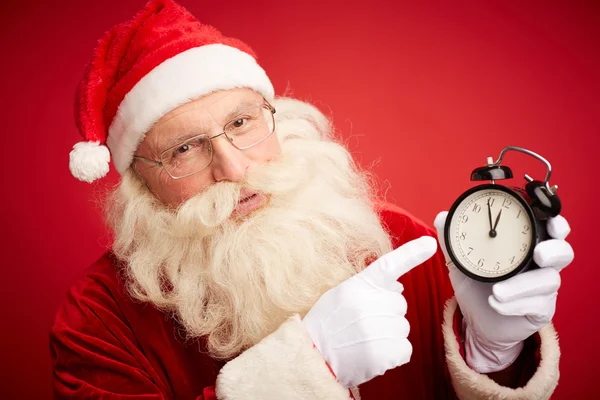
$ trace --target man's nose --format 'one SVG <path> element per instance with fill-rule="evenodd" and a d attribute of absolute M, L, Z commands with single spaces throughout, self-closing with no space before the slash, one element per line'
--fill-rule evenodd
<path fill-rule="evenodd" d="M 212 140 L 213 159 L 212 164 L 212 170 L 215 181 L 227 181 L 240 182 L 245 178 L 246 172 L 250 166 L 251 162 L 242 151 L 236 148 L 225 135 L 219 137 Z"/>

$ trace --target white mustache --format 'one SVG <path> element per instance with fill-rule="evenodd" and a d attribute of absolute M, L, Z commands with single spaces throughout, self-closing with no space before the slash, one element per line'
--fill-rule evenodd
<path fill-rule="evenodd" d="M 284 198 L 286 194 L 292 193 L 311 179 L 314 175 L 314 167 L 307 162 L 309 158 L 294 149 L 266 163 L 257 166 L 248 172 L 245 180 L 241 182 L 233 182 L 227 181 L 217 182 L 188 200 L 177 210 L 177 222 L 184 225 L 190 221 L 190 227 L 197 232 L 199 222 L 206 229 L 208 234 L 229 219 L 240 200 L 240 192 L 245 188 L 251 191 L 258 192 L 280 198 Z"/>

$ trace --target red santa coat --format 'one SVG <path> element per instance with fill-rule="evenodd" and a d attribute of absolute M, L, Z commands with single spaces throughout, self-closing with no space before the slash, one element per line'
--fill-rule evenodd
<path fill-rule="evenodd" d="M 339 384 L 303 329 L 298 316 L 292 317 L 259 343 L 228 362 L 215 361 L 206 354 L 201 340 L 184 341 L 181 329 L 171 318 L 150 305 L 133 301 L 128 295 L 120 272 L 124 266 L 109 252 L 87 270 L 84 277 L 73 285 L 57 313 L 50 335 L 54 395 L 60 399 L 208 399 L 217 397 L 224 399 L 346 399 L 353 397 L 364 399 L 540 399 L 549 397 L 557 384 L 559 351 L 555 330 L 550 324 L 528 340 L 518 365 L 513 366 L 520 378 L 519 389 L 501 386 L 486 376 L 473 371 L 465 364 L 460 341 L 461 316 L 454 301 L 442 253 L 438 250 L 435 256 L 400 279 L 408 305 L 407 317 L 411 328 L 409 339 L 414 349 L 410 362 L 353 389 L 351 394 Z M 395 247 L 424 235 L 436 236 L 434 231 L 401 209 L 386 205 L 379 210 L 382 221 L 392 235 Z"/>

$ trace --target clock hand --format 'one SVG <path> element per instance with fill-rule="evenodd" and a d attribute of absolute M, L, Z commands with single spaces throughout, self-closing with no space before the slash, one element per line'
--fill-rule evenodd
<path fill-rule="evenodd" d="M 490 200 L 488 197 L 488 201 L 487 203 L 488 209 L 489 223 L 490 227 L 489 236 L 493 238 L 494 236 L 495 238 L 496 234 L 495 228 L 492 227 L 492 218 L 491 209 Z"/>
<path fill-rule="evenodd" d="M 502 210 L 502 208 L 499 212 L 494 225 L 493 230 L 495 231 L 499 221 L 501 214 Z"/>

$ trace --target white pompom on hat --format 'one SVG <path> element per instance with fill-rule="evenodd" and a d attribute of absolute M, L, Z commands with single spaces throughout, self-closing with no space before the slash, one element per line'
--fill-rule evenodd
<path fill-rule="evenodd" d="M 122 174 L 132 162 L 134 153 L 148 131 L 163 115 L 185 103 L 214 91 L 245 87 L 253 89 L 270 101 L 274 99 L 274 89 L 266 73 L 257 62 L 254 52 L 245 44 L 237 39 L 224 37 L 212 26 L 202 24 L 184 8 L 171 0 L 152 0 L 130 21 L 117 25 L 102 38 L 94 52 L 76 92 L 75 119 L 79 130 L 85 141 L 76 144 L 70 154 L 70 170 L 75 177 L 86 182 L 92 182 L 105 176 L 109 170 L 110 154 L 117 171 Z"/>

